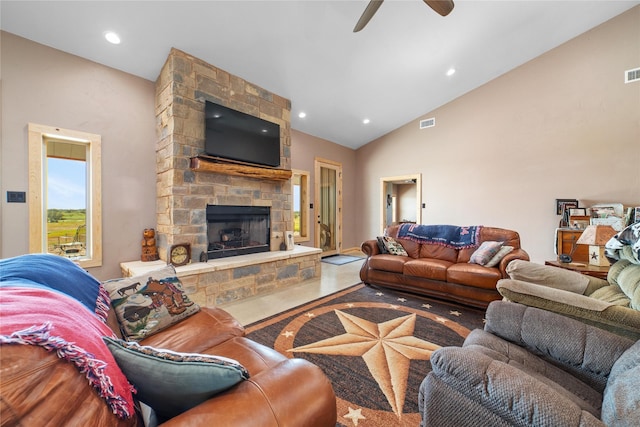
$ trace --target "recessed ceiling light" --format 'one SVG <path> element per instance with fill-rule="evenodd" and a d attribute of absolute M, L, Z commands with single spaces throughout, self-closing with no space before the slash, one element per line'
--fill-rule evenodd
<path fill-rule="evenodd" d="M 107 41 L 113 44 L 120 44 L 121 42 L 121 40 L 117 33 L 110 31 L 108 31 L 104 33 L 104 36 Z"/>
<path fill-rule="evenodd" d="M 300 112 L 298 115 L 299 118 L 304 118 L 306 117 L 306 113 L 304 112 Z"/>
<path fill-rule="evenodd" d="M 363 124 L 367 124 L 370 123 L 370 119 L 366 118 L 364 119 L 363 120 Z"/>
<path fill-rule="evenodd" d="M 453 76 L 451 75 L 455 74 L 456 70 L 455 68 L 450 68 L 446 73 L 447 76 Z"/>

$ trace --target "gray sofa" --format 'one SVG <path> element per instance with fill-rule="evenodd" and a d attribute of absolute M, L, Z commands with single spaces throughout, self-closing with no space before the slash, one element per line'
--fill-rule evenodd
<path fill-rule="evenodd" d="M 422 417 L 421 427 L 542 426 L 638 426 L 640 413 L 640 343 L 581 322 L 555 313 L 506 301 L 494 301 L 487 308 L 485 330 L 473 330 L 461 347 L 444 347 L 434 352 L 431 357 L 432 370 L 421 384 L 419 395 L 419 407 Z"/>

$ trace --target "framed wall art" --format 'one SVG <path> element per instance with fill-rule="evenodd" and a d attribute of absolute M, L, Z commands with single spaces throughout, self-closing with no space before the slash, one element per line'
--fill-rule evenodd
<path fill-rule="evenodd" d="M 566 210 L 568 214 L 567 210 L 573 208 L 578 208 L 578 200 L 576 199 L 556 199 L 556 215 L 562 215 Z"/>

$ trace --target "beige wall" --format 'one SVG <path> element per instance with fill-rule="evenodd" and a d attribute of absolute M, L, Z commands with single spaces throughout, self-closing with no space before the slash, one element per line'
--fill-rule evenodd
<path fill-rule="evenodd" d="M 306 170 L 311 174 L 311 197 L 313 201 L 313 161 L 315 156 L 343 163 L 344 199 L 343 249 L 354 247 L 379 233 L 379 177 L 421 173 L 423 181 L 423 223 L 480 224 L 513 228 L 521 233 L 523 246 L 537 262 L 553 257 L 553 232 L 559 219 L 555 214 L 555 198 L 578 198 L 585 206 L 602 200 L 640 206 L 640 83 L 623 84 L 623 71 L 640 66 L 640 6 L 460 98 L 355 151 L 292 129 L 291 168 Z M 142 229 L 155 226 L 155 152 L 154 83 L 2 32 L 2 110 L 2 138 L 0 142 L 1 236 L 0 257 L 10 257 L 28 252 L 27 204 L 6 204 L 6 190 L 27 191 L 27 122 L 73 129 L 102 135 L 103 173 L 103 267 L 90 270 L 101 279 L 120 276 L 119 262 L 139 259 Z M 436 127 L 420 131 L 417 120 L 436 116 Z"/>
<path fill-rule="evenodd" d="M 292 168 L 310 172 L 310 203 L 314 202 L 315 190 L 314 163 L 315 157 L 341 163 L 343 174 L 343 218 L 342 249 L 346 250 L 351 248 L 360 247 L 361 241 L 356 232 L 356 225 L 363 215 L 355 203 L 357 190 L 356 177 L 356 156 L 354 150 L 314 136 L 292 129 L 291 136 L 291 160 Z M 314 246 L 314 226 L 317 222 L 314 210 L 310 210 L 310 225 L 311 242 L 304 242 L 304 246 Z"/>
<path fill-rule="evenodd" d="M 0 257 L 16 256 L 28 252 L 28 204 L 6 203 L 6 191 L 27 191 L 27 126 L 29 122 L 98 134 L 102 135 L 102 187 L 103 267 L 89 269 L 100 280 L 121 276 L 119 265 L 122 261 L 139 259 L 143 228 L 155 226 L 155 148 L 154 83 L 27 40 L 2 31 L 1 50 L 2 100 L 1 185 L 2 202 L 1 247 Z"/>
<path fill-rule="evenodd" d="M 428 113 L 358 150 L 356 179 L 362 184 L 357 194 L 359 210 L 368 213 L 357 223 L 359 240 L 379 234 L 379 177 L 422 173 L 423 223 L 497 226 L 517 230 L 521 236 L 523 248 L 538 262 L 554 258 L 554 232 L 560 218 L 555 215 L 555 198 L 577 198 L 584 207 L 597 202 L 617 202 L 640 207 L 640 82 L 624 84 L 623 71 L 640 66 L 640 10 L 639 6 L 539 57 L 436 110 Z M 419 131 L 419 119 L 436 117 L 436 127 Z"/>

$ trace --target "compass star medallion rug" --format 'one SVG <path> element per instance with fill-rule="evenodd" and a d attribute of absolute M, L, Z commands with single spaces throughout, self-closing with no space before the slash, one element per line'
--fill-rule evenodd
<path fill-rule="evenodd" d="M 483 328 L 484 310 L 476 309 L 381 288 L 371 287 L 359 284 L 342 291 L 279 314 L 246 327 L 247 337 L 268 346 L 289 357 L 304 358 L 320 367 L 330 379 L 337 397 L 338 426 L 363 427 L 418 426 L 420 421 L 418 410 L 418 390 L 420 384 L 431 368 L 429 359 L 432 352 L 441 346 L 460 345 L 472 329 Z"/>

